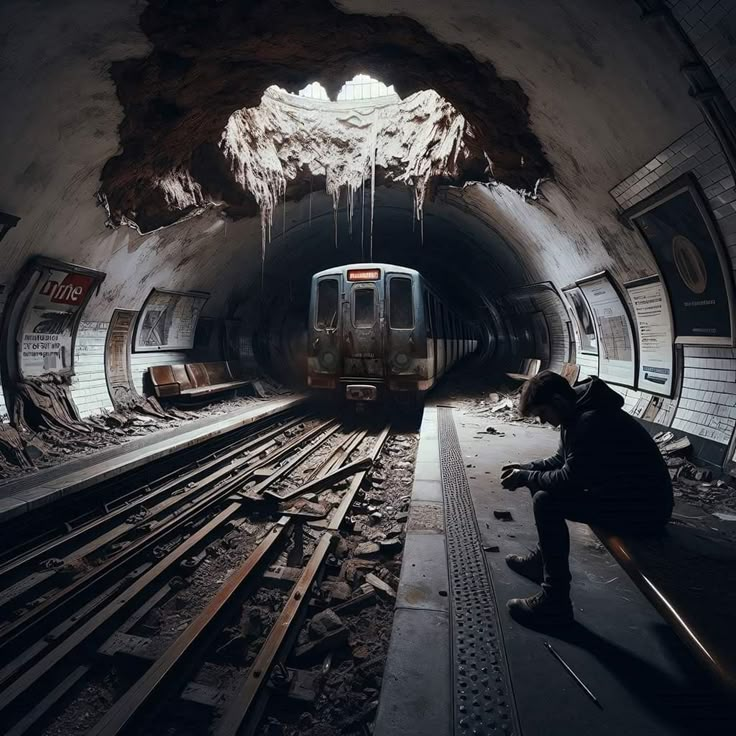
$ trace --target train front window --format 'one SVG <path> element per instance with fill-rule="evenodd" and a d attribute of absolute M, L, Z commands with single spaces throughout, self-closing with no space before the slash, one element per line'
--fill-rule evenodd
<path fill-rule="evenodd" d="M 353 321 L 355 327 L 372 327 L 375 321 L 374 298 L 374 288 L 355 288 L 353 291 L 353 306 L 354 312 Z"/>
<path fill-rule="evenodd" d="M 412 291 L 412 283 L 411 279 L 402 277 L 394 277 L 390 279 L 389 298 L 389 323 L 391 328 L 396 329 L 411 329 L 414 325 L 414 321 Z"/>
<path fill-rule="evenodd" d="M 317 302 L 317 309 L 315 325 L 316 329 L 321 330 L 327 330 L 336 328 L 338 315 L 338 281 L 335 279 L 325 279 L 320 281 L 318 285 Z"/>

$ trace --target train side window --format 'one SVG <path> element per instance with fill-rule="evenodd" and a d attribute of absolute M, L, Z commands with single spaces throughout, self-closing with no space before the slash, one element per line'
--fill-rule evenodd
<path fill-rule="evenodd" d="M 428 338 L 432 338 L 433 336 L 432 316 L 431 299 L 431 295 L 425 289 L 424 294 L 424 316 L 426 329 L 426 333 Z"/>
<path fill-rule="evenodd" d="M 337 326 L 339 297 L 339 289 L 337 279 L 324 279 L 318 282 L 317 297 L 317 308 L 316 313 L 315 328 L 319 330 L 333 329 Z"/>
<path fill-rule="evenodd" d="M 375 321 L 374 295 L 376 291 L 371 287 L 353 288 L 353 323 L 355 327 L 370 327 L 374 325 Z"/>
<path fill-rule="evenodd" d="M 414 317 L 412 287 L 412 279 L 403 277 L 391 277 L 389 284 L 389 324 L 391 328 L 398 329 L 410 329 L 414 327 Z"/>

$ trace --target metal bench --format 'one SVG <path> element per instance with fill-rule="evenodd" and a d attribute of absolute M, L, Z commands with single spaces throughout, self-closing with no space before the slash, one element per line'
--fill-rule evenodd
<path fill-rule="evenodd" d="M 659 536 L 622 537 L 591 525 L 593 532 L 696 658 L 724 689 L 736 696 L 736 639 L 733 635 L 733 612 L 736 608 L 736 550 L 705 535 L 701 530 L 671 523 Z M 713 580 L 721 580 L 716 586 Z"/>
<path fill-rule="evenodd" d="M 233 390 L 250 384 L 250 381 L 243 378 L 238 364 L 233 361 L 178 364 L 148 367 L 148 374 L 155 395 L 160 398 L 199 398 L 218 393 Z"/>

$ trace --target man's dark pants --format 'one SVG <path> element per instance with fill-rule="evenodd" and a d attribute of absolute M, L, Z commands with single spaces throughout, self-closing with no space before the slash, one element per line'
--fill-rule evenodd
<path fill-rule="evenodd" d="M 627 501 L 620 499 L 599 499 L 588 491 L 576 489 L 559 489 L 552 491 L 532 490 L 534 515 L 539 537 L 539 546 L 544 564 L 544 580 L 542 587 L 549 594 L 568 596 L 571 578 L 569 567 L 569 535 L 566 520 L 574 521 L 602 527 L 608 531 L 622 535 L 645 535 L 661 531 L 669 517 L 669 513 L 639 501 Z"/>

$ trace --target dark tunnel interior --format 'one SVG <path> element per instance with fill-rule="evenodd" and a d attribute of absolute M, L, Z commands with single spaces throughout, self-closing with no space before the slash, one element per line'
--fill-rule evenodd
<path fill-rule="evenodd" d="M 729 736 L 734 733 L 736 568 L 736 0 L 93 0 L 0 2 L 0 613 L 0 722 L 9 736 L 567 736 Z"/>

